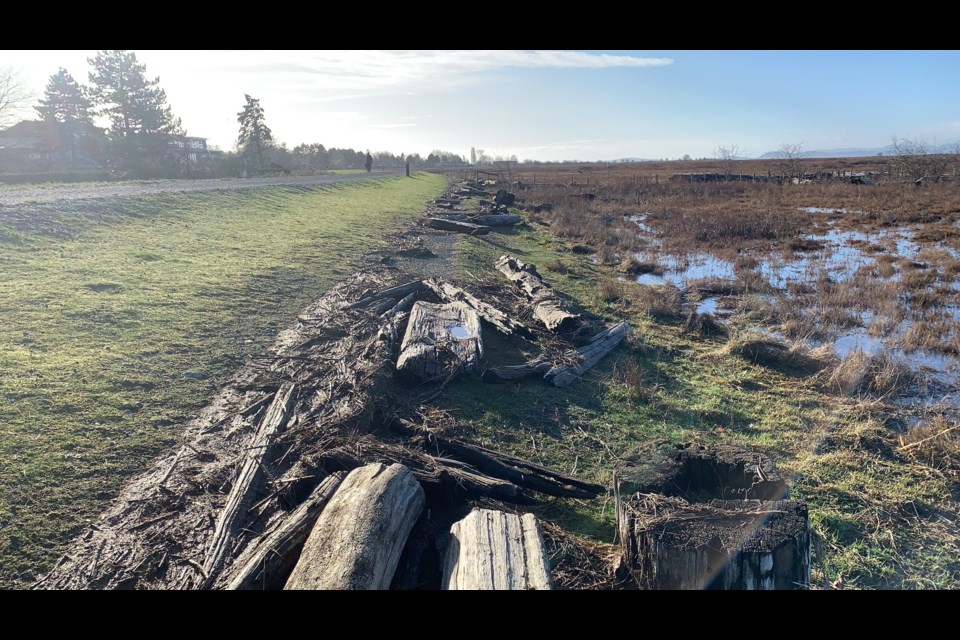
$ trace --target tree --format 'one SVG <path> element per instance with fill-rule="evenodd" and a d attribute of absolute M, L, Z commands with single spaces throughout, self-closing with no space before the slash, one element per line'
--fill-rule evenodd
<path fill-rule="evenodd" d="M 10 68 L 0 68 L 0 128 L 4 128 L 12 123 L 18 111 L 28 99 L 28 93 L 14 71 Z"/>
<path fill-rule="evenodd" d="M 46 87 L 44 97 L 39 100 L 35 109 L 43 121 L 73 124 L 92 124 L 92 101 L 87 97 L 86 92 L 66 69 L 61 68 L 51 76 Z"/>
<path fill-rule="evenodd" d="M 117 165 L 139 169 L 154 168 L 166 159 L 169 136 L 182 133 L 180 119 L 173 116 L 164 91 L 158 86 L 160 78 L 148 79 L 145 75 L 145 65 L 138 63 L 135 53 L 122 50 L 104 50 L 88 61 L 94 69 L 89 73 L 90 83 L 89 96 L 97 108 L 97 114 L 108 116 L 112 125 L 109 132 Z"/>
<path fill-rule="evenodd" d="M 780 160 L 779 167 L 784 176 L 791 179 L 802 179 L 804 174 L 802 161 L 806 154 L 801 143 L 784 143 L 779 148 L 777 152 L 777 156 Z"/>
<path fill-rule="evenodd" d="M 112 132 L 126 139 L 136 134 L 178 134 L 181 129 L 181 120 L 173 116 L 164 90 L 158 87 L 159 77 L 149 81 L 145 75 L 145 65 L 138 63 L 135 53 L 122 50 L 105 50 L 98 52 L 95 58 L 87 60 L 94 68 L 89 74 L 91 84 L 90 95 L 100 108 L 100 114 L 108 116 L 112 124 Z"/>
<path fill-rule="evenodd" d="M 957 148 L 951 154 L 948 150 L 930 145 L 923 139 L 899 139 L 893 136 L 892 143 L 894 155 L 891 161 L 893 168 L 901 179 L 908 179 L 914 181 L 920 181 L 925 178 L 938 182 L 942 181 L 956 159 Z"/>
<path fill-rule="evenodd" d="M 238 120 L 240 127 L 237 144 L 238 151 L 247 160 L 247 165 L 256 171 L 263 170 L 263 150 L 273 142 L 272 133 L 265 123 L 264 111 L 258 100 L 245 93 L 246 102 L 243 109 L 238 115 Z"/>
<path fill-rule="evenodd" d="M 93 148 L 97 148 L 97 155 L 102 151 L 103 139 L 102 133 L 94 127 L 91 111 L 93 105 L 85 90 L 65 68 L 60 69 L 50 77 L 43 96 L 35 107 L 37 113 L 55 135 L 56 145 L 61 149 L 68 148 L 71 165 L 76 160 L 77 140 L 82 140 L 88 152 Z"/>
<path fill-rule="evenodd" d="M 475 165 L 477 161 L 477 156 L 476 151 L 474 147 L 471 147 L 470 152 L 470 157 L 471 165 Z"/>
<path fill-rule="evenodd" d="M 730 146 L 718 145 L 714 151 L 714 157 L 717 161 L 721 172 L 728 178 L 732 175 L 745 155 L 744 151 L 740 149 L 738 145 L 728 145 Z"/>

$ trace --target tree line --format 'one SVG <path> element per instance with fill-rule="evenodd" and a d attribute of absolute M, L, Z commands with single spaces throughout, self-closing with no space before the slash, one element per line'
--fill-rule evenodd
<path fill-rule="evenodd" d="M 133 51 L 102 50 L 89 60 L 88 86 L 81 84 L 63 67 L 53 74 L 35 108 L 42 124 L 49 150 L 57 152 L 58 162 L 48 169 L 75 169 L 79 167 L 104 166 L 121 174 L 142 177 L 156 177 L 188 174 L 213 176 L 255 175 L 273 172 L 306 173 L 336 169 L 363 168 L 369 154 L 377 167 L 402 167 L 406 161 L 416 166 L 437 166 L 465 163 L 457 154 L 436 150 L 424 158 L 417 154 L 370 153 L 351 149 L 328 148 L 318 143 L 298 145 L 292 149 L 274 140 L 259 99 L 246 94 L 245 102 L 237 116 L 239 127 L 235 147 L 232 151 L 210 151 L 197 142 L 196 153 L 171 153 L 171 148 L 182 148 L 186 132 L 179 117 L 174 115 L 158 77 L 150 78 Z M 3 105 L 24 97 L 9 74 L 0 74 L 9 84 L 0 87 L 0 115 L 10 115 Z M 94 124 L 97 117 L 105 118 L 109 125 L 103 129 Z"/>

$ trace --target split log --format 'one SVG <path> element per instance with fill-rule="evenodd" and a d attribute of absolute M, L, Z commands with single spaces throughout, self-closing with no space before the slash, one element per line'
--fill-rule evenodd
<path fill-rule="evenodd" d="M 468 219 L 474 224 L 490 226 L 512 226 L 523 222 L 522 217 L 518 215 L 506 214 L 493 214 L 485 215 L 481 214 Z"/>
<path fill-rule="evenodd" d="M 518 259 L 508 255 L 504 255 L 496 262 L 496 268 L 517 286 L 524 291 L 531 303 L 534 317 L 544 324 L 548 329 L 553 331 L 573 329 L 579 321 L 579 314 L 572 314 L 564 308 L 564 303 L 560 300 L 549 286 L 543 282 L 534 265 L 524 263 Z"/>
<path fill-rule="evenodd" d="M 442 588 L 448 590 L 548 590 L 552 588 L 549 562 L 538 521 L 533 514 L 516 515 L 488 509 L 474 509 L 468 516 L 452 525 L 445 562 Z"/>
<path fill-rule="evenodd" d="M 619 505 L 620 533 L 625 552 L 625 559 L 639 586 L 646 589 L 700 589 L 745 590 L 802 589 L 810 584 L 810 543 L 807 508 L 804 503 L 790 500 L 769 501 L 751 500 L 712 500 L 706 503 L 690 503 L 679 497 L 667 497 L 657 494 L 637 494 L 634 498 Z"/>
<path fill-rule="evenodd" d="M 425 505 L 424 491 L 408 468 L 399 464 L 386 465 L 378 463 L 356 469 L 349 474 L 321 514 L 305 545 L 299 560 L 284 589 L 357 589 L 376 590 L 389 588 L 407 538 Z"/>
<path fill-rule="evenodd" d="M 437 229 L 457 232 L 472 235 L 487 235 L 490 231 L 490 227 L 464 222 L 441 218 L 431 218 L 426 222 L 427 226 Z"/>
<path fill-rule="evenodd" d="M 246 454 L 246 458 L 234 483 L 222 512 L 217 522 L 211 542 L 202 565 L 205 578 L 200 588 L 208 588 L 217 578 L 226 557 L 231 550 L 238 531 L 247 513 L 247 508 L 254 494 L 259 487 L 266 461 L 271 460 L 272 443 L 274 436 L 281 432 L 286 424 L 293 402 L 296 385 L 286 383 L 277 392 L 261 423 L 256 437 L 252 442 Z"/>
<path fill-rule="evenodd" d="M 347 473 L 337 472 L 325 478 L 306 500 L 287 516 L 278 522 L 277 526 L 250 545 L 237 560 L 223 581 L 227 590 L 281 589 L 300 554 L 303 545 L 321 512 L 342 482 Z"/>
<path fill-rule="evenodd" d="M 542 356 L 521 365 L 512 365 L 486 370 L 482 376 L 482 381 L 490 383 L 501 383 L 512 382 L 536 374 L 540 374 L 554 385 L 561 388 L 568 386 L 588 370 L 594 366 L 619 344 L 631 331 L 630 325 L 624 322 L 599 333 L 585 346 L 566 352 L 562 357 L 560 363 L 556 364 Z"/>
<path fill-rule="evenodd" d="M 387 298 L 401 298 L 411 293 L 418 291 L 422 286 L 422 281 L 416 281 L 386 289 L 374 293 L 361 296 L 360 300 L 347 306 L 347 309 L 362 307 L 366 306 L 373 302 Z"/>
<path fill-rule="evenodd" d="M 424 280 L 424 285 L 435 293 L 443 300 L 447 302 L 460 302 L 472 309 L 484 320 L 491 324 L 502 333 L 509 336 L 514 334 L 531 335 L 530 329 L 498 309 L 478 299 L 469 293 L 445 281 L 432 279 Z"/>
<path fill-rule="evenodd" d="M 418 301 L 412 307 L 396 367 L 398 371 L 417 379 L 427 381 L 449 380 L 461 373 L 468 373 L 476 368 L 483 354 L 479 317 L 476 312 L 461 302 L 439 305 Z"/>

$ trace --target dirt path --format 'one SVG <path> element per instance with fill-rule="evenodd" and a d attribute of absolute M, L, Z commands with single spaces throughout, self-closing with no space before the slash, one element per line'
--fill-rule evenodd
<path fill-rule="evenodd" d="M 0 206 L 10 206 L 28 203 L 46 203 L 110 197 L 133 197 L 158 193 L 244 189 L 280 185 L 315 185 L 334 184 L 401 175 L 401 172 L 369 173 L 296 177 L 233 179 L 188 180 L 176 180 L 153 182 L 135 182 L 87 184 L 68 184 L 52 186 L 19 185 L 0 188 Z"/>

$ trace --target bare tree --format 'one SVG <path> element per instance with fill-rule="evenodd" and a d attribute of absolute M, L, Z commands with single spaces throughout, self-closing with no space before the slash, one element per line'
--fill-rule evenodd
<path fill-rule="evenodd" d="M 728 180 L 746 154 L 738 145 L 718 145 L 714 151 L 714 157 L 718 162 L 719 168 Z"/>
<path fill-rule="evenodd" d="M 949 171 L 956 159 L 956 148 L 952 153 L 948 150 L 930 145 L 923 139 L 899 139 L 894 135 L 892 142 L 894 153 L 892 161 L 893 172 L 897 174 L 901 180 L 911 180 L 919 183 L 926 178 L 939 183 Z"/>
<path fill-rule="evenodd" d="M 0 68 L 0 128 L 4 128 L 12 124 L 17 112 L 21 107 L 25 106 L 29 99 L 29 93 L 12 68 Z"/>
<path fill-rule="evenodd" d="M 802 143 L 785 143 L 781 144 L 777 152 L 777 156 L 780 161 L 778 166 L 785 177 L 791 179 L 802 179 L 804 175 L 803 165 L 802 161 L 806 156 Z"/>

